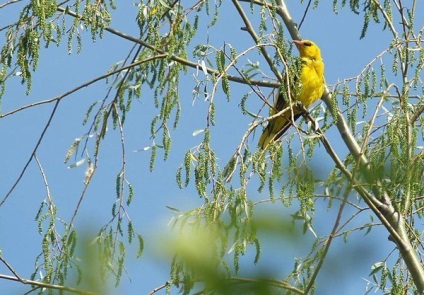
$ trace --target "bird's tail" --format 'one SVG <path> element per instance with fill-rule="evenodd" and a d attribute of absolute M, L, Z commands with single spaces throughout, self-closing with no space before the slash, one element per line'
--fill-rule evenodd
<path fill-rule="evenodd" d="M 291 120 L 287 119 L 283 114 L 281 117 L 278 117 L 271 120 L 263 132 L 259 140 L 258 145 L 262 150 L 266 150 L 270 144 L 271 143 L 275 140 L 276 140 L 284 134 L 291 125 Z"/>
<path fill-rule="evenodd" d="M 262 150 L 266 150 L 271 143 L 279 138 L 288 130 L 295 120 L 296 120 L 302 115 L 302 111 L 295 107 L 294 106 L 292 110 L 288 108 L 288 104 L 284 103 L 283 105 L 278 107 L 279 110 L 288 109 L 288 110 L 278 117 L 274 118 L 269 121 L 267 126 L 263 132 L 259 140 L 258 145 Z"/>

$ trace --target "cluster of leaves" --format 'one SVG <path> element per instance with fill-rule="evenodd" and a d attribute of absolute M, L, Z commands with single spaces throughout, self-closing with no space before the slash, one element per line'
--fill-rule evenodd
<path fill-rule="evenodd" d="M 9 25 L 5 34 L 6 41 L 1 50 L 0 56 L 0 60 L 2 67 L 2 87 L 4 87 L 5 78 L 9 77 L 14 73 L 21 76 L 22 82 L 26 84 L 28 94 L 31 89 L 31 72 L 36 70 L 38 65 L 41 40 L 46 48 L 52 43 L 60 44 L 63 36 L 68 34 L 68 46 L 70 53 L 75 35 L 78 42 L 78 48 L 81 49 L 81 29 L 86 28 L 91 28 L 92 37 L 94 40 L 98 36 L 102 37 L 103 29 L 109 25 L 111 20 L 107 5 L 102 5 L 102 9 L 100 9 L 98 0 L 91 4 L 86 2 L 82 11 L 82 17 L 75 17 L 71 29 L 68 29 L 65 21 L 66 15 L 73 6 L 79 13 L 81 4 L 79 0 L 65 9 L 59 9 L 57 1 L 51 0 L 46 1 L 32 1 L 23 7 L 16 23 Z M 5 75 L 9 68 L 12 72 Z M 114 8 L 113 1 L 110 6 Z M 4 94 L 4 90 L 0 94 Z"/>
<path fill-rule="evenodd" d="M 224 288 L 224 282 L 233 272 L 238 273 L 239 269 L 239 255 L 246 255 L 249 245 L 254 245 L 256 252 L 253 262 L 255 263 L 259 260 L 261 249 L 256 234 L 257 225 L 252 218 L 253 205 L 247 198 L 246 192 L 239 190 L 228 190 L 227 195 L 229 204 L 235 204 L 235 208 L 221 200 L 210 201 L 201 209 L 178 215 L 173 224 L 178 231 L 178 240 L 172 244 L 176 247 L 172 251 L 174 258 L 172 262 L 171 275 L 172 282 L 177 285 L 182 284 L 181 288 L 184 294 L 188 294 L 197 283 L 203 282 L 205 290 L 215 290 L 219 288 Z M 233 270 L 227 258 L 227 253 L 233 253 Z M 225 211 L 225 207 L 230 208 Z"/>
<path fill-rule="evenodd" d="M 152 152 L 150 168 L 153 169 L 158 148 L 164 149 L 164 159 L 168 157 L 171 144 L 171 128 L 176 128 L 180 114 L 180 105 L 178 91 L 180 74 L 187 69 L 183 63 L 175 62 L 171 57 L 176 56 L 182 59 L 187 58 L 187 46 L 197 30 L 198 16 L 189 21 L 188 12 L 177 2 L 149 1 L 138 5 L 139 12 L 136 18 L 142 40 L 151 46 L 147 48 L 140 45 L 133 56 L 131 64 L 116 64 L 105 77 L 115 76 L 111 87 L 117 85 L 116 93 L 110 101 L 107 95 L 104 100 L 93 103 L 87 111 L 84 123 L 92 122 L 88 132 L 73 142 L 65 158 L 65 164 L 80 150 L 87 151 L 91 138 L 95 138 L 93 158 L 82 159 L 69 167 L 76 167 L 88 162 L 85 184 L 88 185 L 95 170 L 100 146 L 107 133 L 108 125 L 112 122 L 114 129 L 122 130 L 127 114 L 130 110 L 133 99 L 141 97 L 143 87 L 147 85 L 154 93 L 153 102 L 159 113 L 153 118 L 150 129 L 154 140 L 161 131 L 162 144 L 158 144 L 154 141 L 151 147 Z M 130 220 L 126 221 L 125 205 L 129 207 L 134 193 L 132 187 L 125 177 L 125 166 L 116 179 L 117 199 L 112 208 L 112 220 L 102 228 L 94 241 L 99 250 L 100 272 L 103 279 L 111 273 L 115 274 L 117 286 L 120 281 L 124 267 L 126 252 L 125 243 L 120 240 L 126 236 L 130 244 L 135 236 L 139 245 L 138 256 L 142 254 L 144 242 L 142 236 L 136 233 Z M 72 50 L 73 39 L 76 38 L 79 52 L 81 47 L 81 28 L 90 28 L 93 40 L 101 36 L 111 21 L 111 17 L 104 3 L 97 1 L 93 3 L 85 3 L 83 10 L 79 1 L 65 9 L 57 8 L 63 18 L 71 15 L 75 20 L 68 31 L 68 50 Z M 70 265 L 77 238 L 76 232 L 73 230 L 69 245 L 73 245 L 71 256 L 65 250 L 62 258 L 55 257 L 55 261 L 66 259 L 65 263 L 53 263 L 49 256 L 52 243 L 46 243 L 43 249 L 45 259 L 44 272 L 49 274 L 54 271 L 60 273 L 60 280 L 50 275 L 45 277 L 45 281 L 50 283 L 57 282 L 64 284 L 67 276 L 60 271 Z M 196 7 L 199 13 L 204 6 L 209 13 L 209 2 L 200 2 Z M 211 25 L 217 20 L 217 5 Z M 58 34 L 65 31 L 64 20 Z M 49 19 L 49 25 L 54 26 L 54 19 Z M 119 74 L 125 66 L 126 71 L 123 76 Z M 53 5 L 55 9 L 49 17 L 53 17 L 57 7 Z M 61 35 L 54 40 L 60 43 Z M 127 190 L 127 202 L 123 200 Z M 168 122 L 174 117 L 171 127 Z M 51 229 L 49 228 L 46 235 L 50 235 Z M 53 217 L 52 226 L 57 221 Z M 38 54 L 39 46 L 34 52 Z M 125 225 L 128 231 L 122 230 Z M 44 218 L 38 217 L 42 223 Z M 28 83 L 27 75 L 24 81 Z M 110 7 L 115 8 L 112 2 Z M 67 244 L 60 246 L 66 248 Z"/>
<path fill-rule="evenodd" d="M 176 220 L 176 224 L 190 228 L 187 223 L 202 227 L 199 229 L 192 229 L 191 234 L 195 235 L 212 227 L 214 232 L 221 234 L 209 244 L 220 250 L 202 249 L 203 253 L 211 253 L 215 265 L 219 266 L 216 273 L 204 275 L 202 270 L 190 265 L 191 257 L 176 255 L 173 262 L 172 279 L 173 283 L 182 283 L 182 291 L 187 293 L 194 288 L 196 282 L 203 281 L 207 278 L 215 278 L 220 284 L 211 284 L 217 288 L 223 286 L 230 287 L 220 279 L 239 273 L 240 256 L 247 254 L 249 244 L 256 248 L 255 263 L 259 260 L 261 247 L 254 221 L 254 203 L 247 193 L 253 175 L 257 175 L 259 179 L 258 189 L 261 193 L 267 183 L 271 202 L 280 201 L 289 208 L 295 199 L 300 205 L 298 212 L 293 215 L 294 220 L 302 222 L 304 232 L 313 228 L 314 195 L 318 181 L 313 170 L 309 165 L 318 138 L 313 135 L 313 131 L 298 131 L 309 133 L 298 152 L 289 147 L 287 151 L 278 143 L 270 147 L 269 156 L 265 156 L 263 151 L 253 152 L 242 142 L 233 157 L 223 171 L 216 161 L 217 157 L 211 145 L 211 138 L 214 123 L 203 130 L 205 134 L 203 141 L 197 147 L 186 151 L 183 163 L 177 171 L 177 182 L 180 188 L 188 186 L 193 178 L 199 196 L 205 199 L 205 204 L 198 210 L 191 212 Z M 290 65 L 287 69 L 289 80 L 294 80 L 300 68 L 300 60 L 291 56 L 290 48 L 283 39 L 278 39 L 282 42 L 276 42 L 274 65 Z M 305 288 L 315 264 L 321 257 L 321 252 L 317 251 L 315 256 L 306 263 L 296 263 L 293 271 L 292 278 L 295 285 Z M 234 51 L 231 55 L 224 55 L 224 50 L 216 50 L 216 65 L 220 72 L 226 68 L 225 64 L 236 64 L 239 57 Z M 250 79 L 263 72 L 250 62 L 240 71 L 246 79 Z M 239 188 L 228 187 L 228 179 L 238 169 Z M 325 120 L 324 129 L 332 126 L 324 108 L 319 108 L 314 111 L 315 115 L 319 115 L 320 111 L 324 111 Z M 253 114 L 245 107 L 249 95 L 245 95 L 240 106 L 243 114 Z M 225 94 L 229 91 L 228 76 L 222 75 L 222 88 Z M 261 40 L 267 40 L 270 35 L 265 35 L 267 26 L 263 25 Z M 228 263 L 226 249 L 233 255 L 232 268 Z M 289 102 L 288 92 L 283 84 L 281 92 Z M 197 49 L 203 53 L 203 59 L 208 47 L 202 46 Z M 281 28 L 277 21 L 268 27 Z M 206 59 L 208 65 L 213 67 L 213 63 Z M 286 157 L 290 158 L 288 163 L 284 163 Z M 279 191 L 275 192 L 275 186 L 279 186 Z M 205 254 L 207 261 L 212 260 Z M 216 85 L 216 80 L 209 81 Z M 263 24 L 267 23 L 263 18 Z"/>
<path fill-rule="evenodd" d="M 408 43 L 400 42 L 395 44 L 390 49 L 385 51 L 365 68 L 363 72 L 354 79 L 345 81 L 341 95 L 343 103 L 347 108 L 347 115 L 351 129 L 355 132 L 358 126 L 362 127 L 358 133 L 357 137 L 371 163 L 375 178 L 383 181 L 387 191 L 394 192 L 392 200 L 399 204 L 399 210 L 409 212 L 410 208 L 404 208 L 405 202 L 398 201 L 408 199 L 407 195 L 414 196 L 416 212 L 421 215 L 422 202 L 419 196 L 423 194 L 423 188 L 421 184 L 424 166 L 420 154 L 415 153 L 422 148 L 422 123 L 416 115 L 423 102 L 422 97 L 422 89 L 417 87 L 417 81 L 422 70 L 423 50 L 411 51 L 407 54 L 399 54 L 408 50 Z M 409 76 L 405 78 L 403 70 L 398 68 L 397 64 L 409 64 L 412 70 L 408 70 Z M 392 62 L 391 72 L 386 70 L 387 62 L 382 61 L 391 55 L 395 57 Z M 346 165 L 354 165 L 354 158 L 347 158 Z M 374 110 L 372 114 L 368 114 L 370 109 Z M 352 85 L 353 91 L 349 90 Z M 374 65 L 379 61 L 379 65 Z M 404 81 L 409 81 L 405 85 Z"/>
<path fill-rule="evenodd" d="M 411 224 L 423 215 L 423 207 L 422 196 L 424 192 L 422 181 L 424 170 L 424 160 L 422 151 L 424 135 L 423 130 L 422 110 L 424 89 L 421 79 L 423 68 L 424 51 L 421 43 L 416 41 L 422 37 L 422 31 L 417 35 L 414 30 L 414 9 L 397 6 L 399 20 L 403 25 L 398 29 L 395 22 L 390 1 L 365 1 L 364 8 L 365 22 L 361 37 L 365 36 L 370 17 L 377 23 L 384 19 L 383 29 L 388 28 L 393 35 L 393 40 L 389 47 L 368 64 L 360 74 L 352 80 L 347 80 L 342 83 L 342 91 L 337 91 L 347 109 L 347 115 L 351 129 L 357 134 L 357 140 L 369 161 L 370 177 L 359 180 L 365 185 L 374 189 L 386 190 L 395 208 L 410 220 Z M 391 269 L 384 262 L 373 270 L 374 287 L 397 294 L 405 293 L 408 288 L 414 290 L 413 283 L 407 288 L 409 278 L 405 271 L 405 265 L 400 255 Z M 422 248 L 420 233 L 410 227 L 408 234 L 414 249 Z M 361 170 L 353 157 L 347 157 L 344 162 L 354 173 L 361 174 Z M 344 184 L 343 176 L 335 169 L 331 185 L 340 187 Z M 352 10 L 358 13 L 359 1 L 350 1 Z M 380 273 L 380 280 L 375 277 L 376 272 Z M 342 6 L 347 2 L 343 1 Z"/>
<path fill-rule="evenodd" d="M 295 129 L 295 134 L 286 139 L 289 144 L 287 149 L 282 148 L 280 141 L 274 144 L 266 151 L 251 151 L 246 139 L 262 121 L 258 112 L 247 111 L 247 101 L 254 93 L 265 101 L 262 90 L 251 85 L 252 78 L 264 74 L 257 64 L 250 62 L 240 68 L 237 63 L 248 50 L 239 55 L 231 45 L 229 54 L 223 49 L 216 49 L 208 43 L 194 46 L 193 55 L 199 59 L 205 78 L 196 85 L 195 90 L 198 96 L 202 85 L 209 105 L 203 140 L 198 146 L 187 151 L 177 174 L 177 183 L 181 189 L 193 182 L 199 196 L 204 199 L 204 205 L 200 208 L 179 216 L 174 223 L 185 237 L 178 247 L 172 263 L 171 274 L 172 284 L 181 284 L 182 293 L 187 294 L 202 280 L 206 291 L 228 286 L 224 281 L 240 270 L 240 256 L 247 254 L 250 245 L 255 248 L 254 263 L 260 259 L 261 245 L 257 236 L 258 226 L 254 216 L 255 202 L 248 194 L 251 182 L 256 183 L 259 194 L 267 188 L 270 202 L 281 201 L 287 208 L 295 203 L 299 208 L 292 218 L 302 223 L 304 232 L 312 230 L 316 195 L 321 188 L 332 196 L 348 195 L 352 187 L 338 167 L 325 179 L 318 179 L 311 164 L 314 151 L 320 139 L 311 126 L 304 128 L 301 122 Z M 422 152 L 418 153 L 423 135 L 419 106 L 423 105 L 423 88 L 420 76 L 424 65 L 424 51 L 414 35 L 412 26 L 405 26 L 401 40 L 397 34 L 390 48 L 369 65 L 354 79 L 348 80 L 334 89 L 333 102 L 339 96 L 347 110 L 349 124 L 369 161 L 376 180 L 372 183 L 358 176 L 361 186 L 365 187 L 383 183 L 399 210 L 412 218 L 415 214 L 422 216 L 424 188 L 422 184 L 424 165 Z M 110 124 L 121 133 L 134 99 L 142 99 L 143 87 L 148 87 L 153 93 L 153 104 L 157 111 L 152 117 L 150 132 L 152 139 L 150 169 L 154 169 L 158 149 L 163 149 L 164 159 L 168 159 L 171 146 L 171 133 L 178 125 L 181 110 L 179 88 L 181 75 L 187 73 L 189 64 L 187 50 L 198 30 L 200 20 L 199 15 L 203 10 L 211 18 L 208 28 L 216 24 L 221 1 L 215 1 L 212 13 L 209 1 L 201 1 L 186 9 L 179 1 L 140 1 L 136 21 L 141 35 L 125 62 L 114 65 L 106 76 L 113 79 L 108 94 L 102 101 L 96 102 L 88 109 L 84 123 L 92 122 L 88 132 L 73 143 L 66 156 L 65 163 L 80 149 L 88 151 L 90 138 L 95 137 L 93 159 L 89 158 L 85 185 L 89 184 L 96 167 L 98 152 Z M 1 51 L 2 68 L 0 72 L 1 95 L 4 91 L 4 81 L 11 73 L 20 73 L 29 93 L 31 86 L 31 72 L 37 68 L 41 39 L 47 48 L 51 42 L 60 43 L 63 36 L 68 34 L 68 48 L 70 52 L 76 39 L 79 52 L 82 43 L 81 30 L 90 30 L 92 39 L 101 38 L 111 22 L 110 8 L 115 9 L 113 1 L 108 5 L 102 1 L 76 2 L 66 8 L 58 8 L 56 1 L 33 1 L 24 7 L 17 23 L 9 27 L 6 33 L 7 40 Z M 95 241 L 102 264 L 100 273 L 103 279 L 113 272 L 118 286 L 124 269 L 126 254 L 125 237 L 130 244 L 137 238 L 138 256 L 142 254 L 144 243 L 142 236 L 136 233 L 125 209 L 132 202 L 134 191 L 126 176 L 124 159 L 116 180 L 116 202 L 112 205 L 112 220 L 100 230 Z M 217 160 L 217 155 L 211 143 L 215 122 L 214 96 L 219 82 L 229 102 L 232 76 L 229 71 L 233 68 L 250 88 L 240 103 L 241 114 L 254 117 L 252 125 L 226 168 L 222 170 Z M 78 236 L 70 224 L 63 223 L 64 234 L 60 235 L 56 225 L 59 220 L 53 203 L 45 201 L 40 208 L 37 218 L 44 245 L 33 278 L 42 270 L 44 282 L 65 284 L 69 267 L 76 265 L 74 260 Z M 288 45 L 284 40 L 283 27 L 276 17 L 276 10 L 271 4 L 261 6 L 258 39 L 254 41 L 253 48 L 261 50 L 261 54 L 274 55 L 268 67 L 278 76 L 277 66 L 285 69 L 287 76 L 278 78 L 282 84 L 280 91 L 287 101 L 291 101 L 291 82 L 295 81 L 300 65 L 292 56 Z M 286 278 L 295 288 L 313 290 L 314 277 L 325 254 L 326 239 L 317 238 L 307 259 L 296 259 L 293 272 Z M 361 6 L 365 21 L 360 38 L 365 36 L 371 19 L 378 24 L 384 18 L 383 29 L 394 26 L 390 1 L 360 1 L 350 0 L 349 5 L 351 10 L 359 15 Z M 376 266 L 371 275 L 382 272 L 379 288 L 388 289 L 385 279 L 390 278 L 392 290 L 405 291 L 400 287 L 405 279 L 403 272 L 395 272 L 395 268 L 404 266 L 397 263 L 392 273 L 384 266 Z M 322 107 L 314 109 L 311 115 L 323 118 L 322 130 L 327 131 L 334 123 L 330 115 L 336 112 Z M 355 158 L 349 155 L 342 162 L 354 174 L 361 175 Z M 387 71 L 383 61 L 378 68 L 374 64 L 391 53 L 393 58 L 392 71 Z M 413 24 L 413 14 L 402 12 L 403 21 Z M 419 247 L 418 234 L 410 232 L 415 247 Z M 67 29 L 65 19 L 73 16 L 73 24 Z M 237 170 L 238 175 L 230 187 L 228 183 Z M 410 50 L 411 42 L 415 42 L 418 50 Z M 207 93 L 206 87 L 212 83 L 212 93 Z M 233 254 L 232 262 L 228 262 L 228 252 Z M 340 0 L 333 2 L 335 12 Z M 343 8 L 349 1 L 343 0 L 340 4 Z M 251 14 L 256 13 L 251 2 Z"/>
<path fill-rule="evenodd" d="M 349 7 L 352 12 L 359 15 L 362 12 L 364 16 L 364 21 L 362 29 L 360 36 L 361 39 L 365 37 L 371 20 L 376 23 L 380 23 L 382 18 L 381 15 L 382 11 L 388 18 L 392 19 L 393 14 L 392 9 L 392 4 L 390 0 L 384 0 L 382 4 L 378 1 L 369 0 L 365 1 L 353 0 L 349 0 Z M 335 13 L 338 13 L 337 5 L 340 3 L 341 8 L 345 7 L 348 1 L 346 0 L 338 1 L 340 0 L 333 0 L 333 9 Z M 391 24 L 385 20 L 383 26 L 383 30 L 387 28 Z"/>
<path fill-rule="evenodd" d="M 62 285 L 66 284 L 70 270 L 74 267 L 77 269 L 77 284 L 81 279 L 79 266 L 74 259 L 77 241 L 77 235 L 75 231 L 71 229 L 65 222 L 57 217 L 57 208 L 52 201 L 47 199 L 42 202 L 38 212 L 35 218 L 38 222 L 39 234 L 42 235 L 42 252 L 37 258 L 35 264 L 36 266 L 30 278 L 34 280 L 41 274 L 41 281 L 45 283 L 50 283 L 54 282 Z M 65 228 L 65 234 L 61 235 L 60 232 Z"/>
<path fill-rule="evenodd" d="M 422 111 L 422 82 L 419 82 L 423 67 L 423 51 L 418 41 L 420 37 L 414 35 L 412 26 L 405 26 L 409 31 L 402 34 L 413 39 L 402 40 L 394 39 L 394 43 L 365 68 L 355 79 L 346 81 L 341 86 L 343 90 L 339 93 L 336 88 L 334 92 L 333 101 L 339 96 L 347 108 L 347 115 L 349 123 L 370 163 L 371 178 L 362 178 L 364 171 L 360 170 L 356 159 L 349 155 L 344 159 L 344 163 L 357 178 L 360 184 L 367 187 L 384 185 L 384 191 L 389 192 L 396 209 L 412 218 L 414 214 L 422 215 L 422 197 L 423 192 L 422 179 L 424 164 L 422 153 L 417 153 L 422 147 L 422 120 L 419 115 Z M 310 212 L 314 209 L 314 195 L 317 191 L 317 180 L 307 159 L 311 156 L 319 138 L 306 136 L 298 154 L 294 154 L 290 146 L 286 152 L 280 145 L 271 146 L 268 157 L 264 157 L 259 153 L 254 154 L 245 149 L 229 162 L 230 172 L 239 163 L 241 191 L 246 191 L 253 172 L 260 178 L 260 191 L 267 181 L 271 200 L 282 199 L 289 207 L 295 197 L 300 203 L 300 211 L 295 215 L 304 221 L 305 228 L 311 226 Z M 185 167 L 185 179 L 184 186 L 188 186 L 191 166 L 195 167 L 194 177 L 200 196 L 205 197 L 207 204 L 226 200 L 223 210 L 231 211 L 237 205 L 231 202 L 231 190 L 226 192 L 220 171 L 212 159 L 216 156 L 210 151 L 209 142 L 204 143 L 206 153 L 195 154 L 191 151 L 187 152 L 184 162 L 178 174 L 178 183 L 182 187 L 181 172 Z M 374 1 L 363 2 L 364 22 L 361 38 L 365 36 L 371 19 L 377 23 L 384 19 L 383 29 L 393 26 L 392 9 L 389 0 L 381 4 Z M 324 187 L 330 196 L 348 195 L 351 189 L 343 173 L 337 167 L 324 182 Z M 408 280 L 394 267 L 390 287 L 383 281 L 378 287 L 398 292 L 402 281 Z M 311 270 L 316 267 L 315 263 L 321 259 L 320 254 L 299 264 L 306 266 L 299 272 L 305 274 L 306 282 L 311 276 Z M 388 74 L 383 58 L 390 54 L 393 62 L 392 73 Z M 330 128 L 329 113 L 324 108 L 324 130 Z M 359 13 L 359 1 L 350 1 L 350 6 L 354 13 Z M 420 247 L 417 233 L 410 232 L 415 247 Z M 402 21 L 413 23 L 413 15 L 406 12 Z M 280 187 L 280 193 L 275 198 L 274 187 L 276 181 Z M 207 195 L 205 184 L 212 184 L 211 195 Z M 283 163 L 283 154 L 289 155 L 288 166 Z M 411 43 L 416 44 L 418 50 L 410 50 Z M 377 71 L 374 64 L 381 61 Z M 248 95 L 247 94 L 242 102 L 243 108 Z M 237 254 L 234 265 L 237 270 Z M 409 65 L 409 69 L 398 65 Z M 386 277 L 387 273 L 382 275 L 382 281 Z M 342 1 L 343 8 L 347 1 Z M 244 115 L 250 113 L 243 110 Z M 335 8 L 338 1 L 334 1 Z M 302 152 L 307 149 L 307 153 Z"/>

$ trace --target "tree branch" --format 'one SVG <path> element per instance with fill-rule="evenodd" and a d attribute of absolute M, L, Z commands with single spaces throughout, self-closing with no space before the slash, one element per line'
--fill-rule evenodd
<path fill-rule="evenodd" d="M 20 181 L 24 175 L 26 171 L 33 159 L 46 133 L 55 114 L 57 109 L 60 102 L 60 100 L 57 100 L 49 117 L 45 126 L 42 131 L 34 148 L 29 158 L 21 171 L 20 175 L 18 177 L 14 183 L 0 203 L 0 207 L 3 205 L 13 191 Z"/>
<path fill-rule="evenodd" d="M 321 257 L 312 275 L 311 276 L 308 284 L 304 291 L 305 295 L 306 293 L 307 295 L 313 286 L 316 278 L 323 264 L 330 247 L 331 244 L 338 230 L 338 228 L 349 194 L 350 190 L 346 190 L 345 195 L 340 205 L 336 220 L 333 226 L 331 233 L 325 242 L 325 244 L 323 252 Z"/>
<path fill-rule="evenodd" d="M 238 12 L 246 26 L 246 30 L 248 31 L 252 38 L 255 44 L 259 45 L 261 43 L 259 37 L 255 32 L 249 20 L 243 10 L 238 0 L 234 0 L 232 1 Z M 272 71 L 280 82 L 283 83 L 283 77 L 275 66 L 273 60 L 263 46 L 260 46 L 259 48 L 265 59 L 270 67 Z"/>
<path fill-rule="evenodd" d="M 265 283 L 284 289 L 288 290 L 297 294 L 304 295 L 305 293 L 301 290 L 291 285 L 286 282 L 280 280 L 270 279 L 260 279 L 250 278 L 234 277 L 230 277 L 229 280 L 231 281 L 247 283 Z"/>
<path fill-rule="evenodd" d="M 99 295 L 99 294 L 92 292 L 74 288 L 64 286 L 45 283 L 26 279 L 18 278 L 18 277 L 0 274 L 0 279 L 3 279 L 20 282 L 25 285 L 30 285 L 48 289 L 52 289 L 74 293 L 84 295 Z"/>
<path fill-rule="evenodd" d="M 110 33 L 125 39 L 141 45 L 152 50 L 160 54 L 166 54 L 168 58 L 181 64 L 195 69 L 199 68 L 201 66 L 199 64 L 177 56 L 173 55 L 142 40 L 126 34 L 119 31 L 109 27 L 103 28 Z M 267 81 L 249 80 L 240 77 L 229 75 L 227 75 L 226 78 L 231 81 L 239 83 L 255 85 L 265 87 L 275 88 L 280 87 L 280 83 L 271 82 Z M 82 19 L 82 17 L 71 11 L 65 9 L 61 7 L 58 7 L 57 10 L 68 14 L 73 17 Z M 203 67 L 210 75 L 218 75 L 221 73 L 219 71 L 207 67 Z"/>
<path fill-rule="evenodd" d="M 4 8 L 4 7 L 14 3 L 22 1 L 23 0 L 11 0 L 7 2 L 0 5 L 0 9 Z"/>
<path fill-rule="evenodd" d="M 113 75 L 126 70 L 132 68 L 145 62 L 148 60 L 156 59 L 165 57 L 165 55 L 156 55 L 149 58 L 148 59 L 144 59 L 126 66 L 97 77 L 74 88 L 64 93 L 52 98 L 45 100 L 40 101 L 26 105 L 22 106 L 21 107 L 0 115 L 0 119 L 21 111 L 29 108 L 44 104 L 53 103 L 51 102 L 59 101 L 64 98 L 76 92 L 81 89 L 89 86 L 99 81 L 107 78 Z"/>
<path fill-rule="evenodd" d="M 409 121 L 409 123 L 412 127 L 412 125 L 415 124 L 415 120 L 416 121 L 420 118 L 424 111 L 424 104 L 422 104 L 415 112 L 411 117 Z"/>

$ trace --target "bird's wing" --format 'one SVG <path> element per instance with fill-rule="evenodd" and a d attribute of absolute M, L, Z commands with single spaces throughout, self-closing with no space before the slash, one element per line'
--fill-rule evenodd
<path fill-rule="evenodd" d="M 267 126 L 260 137 L 258 145 L 260 148 L 265 150 L 271 142 L 276 140 L 284 134 L 289 128 L 295 120 L 302 115 L 302 111 L 295 107 L 292 107 L 292 111 L 289 107 L 289 104 L 286 102 L 282 93 L 279 93 L 275 104 L 274 105 L 275 110 L 271 113 L 277 113 L 285 109 L 288 109 L 282 115 L 272 119 L 269 121 Z"/>

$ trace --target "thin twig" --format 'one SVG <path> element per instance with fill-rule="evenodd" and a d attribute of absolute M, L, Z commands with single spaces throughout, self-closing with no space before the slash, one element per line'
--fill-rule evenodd
<path fill-rule="evenodd" d="M 59 105 L 60 101 L 61 100 L 57 100 L 55 104 L 47 122 L 39 137 L 37 142 L 29 158 L 21 171 L 20 175 L 18 177 L 14 183 L 0 203 L 0 207 L 2 206 L 16 187 L 24 175 L 26 171 L 33 159 L 47 131 Z"/>
<path fill-rule="evenodd" d="M 21 1 L 23 0 L 11 0 L 7 2 L 0 5 L 0 9 L 1 9 L 11 4 L 13 4 Z"/>
<path fill-rule="evenodd" d="M 345 193 L 344 199 L 340 205 L 337 217 L 336 218 L 333 228 L 330 235 L 325 243 L 325 245 L 324 250 L 320 259 L 313 273 L 307 286 L 304 291 L 305 294 L 308 294 L 315 282 L 315 280 L 323 264 L 330 247 L 334 237 L 337 233 L 339 224 L 342 216 L 343 211 L 345 207 L 347 199 L 349 195 L 349 190 L 347 189 Z"/>
<path fill-rule="evenodd" d="M 107 78 L 113 75 L 134 67 L 145 62 L 149 60 L 160 58 L 164 58 L 166 55 L 161 54 L 159 55 L 155 55 L 146 59 L 133 63 L 129 65 L 113 71 L 107 73 L 99 76 L 70 90 L 58 96 L 45 100 L 26 105 L 0 115 L 0 119 L 21 111 L 29 108 L 44 104 L 46 104 L 58 101 L 74 93 L 81 89 L 89 86 L 99 81 Z"/>
<path fill-rule="evenodd" d="M 267 278 L 261 279 L 250 278 L 236 277 L 230 277 L 229 280 L 232 281 L 246 283 L 266 283 L 270 285 L 277 287 L 302 295 L 306 294 L 306 293 L 299 289 L 291 285 L 284 281 L 273 279 L 265 279 Z"/>
<path fill-rule="evenodd" d="M 37 281 L 20 278 L 13 276 L 6 275 L 0 274 L 0 279 L 4 279 L 14 281 L 18 281 L 22 283 L 22 284 L 35 286 L 48 289 L 52 289 L 70 292 L 83 295 L 100 295 L 98 294 L 93 292 L 64 286 L 52 284 L 45 283 Z"/>
<path fill-rule="evenodd" d="M 9 269 L 19 282 L 24 283 L 24 281 L 17 273 L 11 265 L 1 256 L 0 257 L 0 261 L 3 262 L 4 265 Z"/>
<path fill-rule="evenodd" d="M 298 30 L 300 30 L 303 23 L 306 17 L 307 13 L 309 10 L 312 0 L 309 0 L 306 8 L 303 15 L 301 20 L 298 26 Z"/>
<path fill-rule="evenodd" d="M 412 125 L 415 124 L 415 120 L 416 121 L 420 118 L 424 111 L 424 104 L 422 104 L 415 112 L 411 117 L 409 121 L 409 123 L 412 127 Z"/>
<path fill-rule="evenodd" d="M 166 282 L 162 285 L 153 289 L 152 291 L 147 294 L 150 295 L 154 294 L 159 291 L 169 286 L 172 282 L 173 281 L 168 281 Z"/>
<path fill-rule="evenodd" d="M 245 25 L 247 30 L 251 36 L 255 44 L 261 44 L 260 39 L 259 37 L 254 30 L 252 25 L 245 13 L 238 0 L 232 0 L 233 4 L 237 10 L 243 21 Z M 261 46 L 260 50 L 268 64 L 270 68 L 280 82 L 283 83 L 284 81 L 282 76 L 276 67 L 275 67 L 273 59 L 271 58 L 265 48 Z"/>

